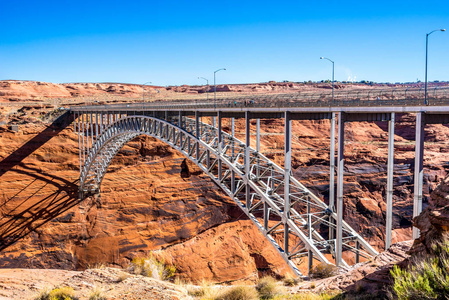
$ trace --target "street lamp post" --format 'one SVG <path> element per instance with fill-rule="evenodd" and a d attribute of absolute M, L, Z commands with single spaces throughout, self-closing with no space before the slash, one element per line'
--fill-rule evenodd
<path fill-rule="evenodd" d="M 325 59 L 331 62 L 332 64 L 332 102 L 334 102 L 334 61 L 331 60 L 331 59 L 324 57 L 320 57 L 320 59 Z"/>
<path fill-rule="evenodd" d="M 209 99 L 209 83 L 208 79 L 207 79 L 203 77 L 198 77 L 198 79 L 202 79 L 206 81 L 207 85 L 207 92 L 206 90 L 207 98 L 207 103 Z"/>
<path fill-rule="evenodd" d="M 219 69 L 215 71 L 214 72 L 214 107 L 216 107 L 216 73 L 222 70 L 226 70 L 226 68 L 223 68 Z"/>
<path fill-rule="evenodd" d="M 143 97 L 142 101 L 145 102 L 144 97 L 145 89 L 145 85 L 150 84 L 152 84 L 152 82 L 147 82 L 142 85 L 143 90 L 142 99 Z M 150 93 L 149 95 L 149 102 L 150 100 Z"/>
<path fill-rule="evenodd" d="M 432 32 L 426 34 L 426 51 L 425 68 L 425 102 L 424 100 L 425 105 L 428 105 L 427 96 L 427 78 L 428 54 L 428 39 L 429 35 L 436 31 L 441 31 L 443 32 L 447 29 L 438 29 L 431 31 Z"/>

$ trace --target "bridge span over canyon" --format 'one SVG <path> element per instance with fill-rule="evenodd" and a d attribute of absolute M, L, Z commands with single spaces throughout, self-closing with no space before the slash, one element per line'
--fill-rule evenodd
<path fill-rule="evenodd" d="M 395 113 L 411 113 L 416 115 L 414 186 L 414 217 L 422 211 L 424 128 L 426 124 L 449 123 L 449 93 L 445 92 L 425 103 L 423 97 L 403 98 L 367 98 L 340 99 L 337 94 L 333 99 L 316 99 L 312 101 L 299 96 L 227 98 L 210 101 L 200 100 L 84 106 L 70 108 L 75 118 L 75 130 L 79 134 L 80 178 L 79 192 L 81 198 L 100 193 L 102 180 L 112 159 L 127 142 L 140 135 L 148 135 L 164 142 L 176 149 L 201 168 L 238 206 L 253 222 L 296 274 L 302 275 L 297 266 L 307 257 L 310 272 L 314 259 L 326 263 L 347 266 L 343 253 L 348 257 L 352 252 L 357 263 L 361 257 L 369 258 L 377 254 L 376 250 L 343 220 L 343 190 L 345 122 L 374 121 L 388 121 L 388 154 L 386 200 L 386 248 L 391 245 L 393 193 L 394 139 Z M 330 157 L 334 159 L 337 146 L 337 160 L 330 158 L 329 175 L 329 205 L 319 198 L 292 176 L 291 158 L 292 120 L 319 120 L 330 119 Z M 283 166 L 279 166 L 260 152 L 260 119 L 283 119 L 283 125 L 278 131 L 284 134 Z M 238 129 L 245 132 L 244 140 L 236 139 L 236 119 L 243 119 L 244 128 Z M 251 122 L 256 119 L 256 147 L 251 147 Z M 419 237 L 419 229 L 413 228 L 413 238 Z M 223 122 L 229 125 L 223 130 Z"/>

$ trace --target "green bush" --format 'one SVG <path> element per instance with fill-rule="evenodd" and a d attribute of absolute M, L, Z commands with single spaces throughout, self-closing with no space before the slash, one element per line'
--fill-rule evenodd
<path fill-rule="evenodd" d="M 257 300 L 260 298 L 259 297 L 258 293 L 254 287 L 250 286 L 237 286 L 224 290 L 217 298 L 216 296 L 215 300 Z"/>
<path fill-rule="evenodd" d="M 284 294 L 285 292 L 284 288 L 273 278 L 271 277 L 264 277 L 259 280 L 259 281 L 256 287 L 261 299 L 271 299 L 277 296 Z"/>
<path fill-rule="evenodd" d="M 176 271 L 176 267 L 171 265 L 166 265 L 164 261 L 160 261 L 156 259 L 152 254 L 148 257 L 138 257 L 133 259 L 131 263 L 131 268 L 134 274 L 146 276 L 151 277 L 155 279 L 162 280 L 167 280 L 172 277 L 173 277 Z"/>
<path fill-rule="evenodd" d="M 319 279 L 331 277 L 337 274 L 337 267 L 334 265 L 324 263 L 320 263 L 314 267 L 311 271 L 309 275 L 310 278 L 317 278 Z"/>
<path fill-rule="evenodd" d="M 449 241 L 436 242 L 432 247 L 433 254 L 419 260 L 417 258 L 409 267 L 402 269 L 396 266 L 390 271 L 394 281 L 393 290 L 399 300 L 406 299 L 448 299 L 449 291 Z"/>

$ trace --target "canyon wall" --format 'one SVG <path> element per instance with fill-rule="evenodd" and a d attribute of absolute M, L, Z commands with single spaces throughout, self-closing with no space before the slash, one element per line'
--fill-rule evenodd
<path fill-rule="evenodd" d="M 4 126 L 0 127 L 0 267 L 53 268 L 77 270 L 100 264 L 126 267 L 133 257 L 152 251 L 177 267 L 179 276 L 193 281 L 204 279 L 216 282 L 241 282 L 252 281 L 262 274 L 285 274 L 289 270 L 277 253 L 239 209 L 207 176 L 175 150 L 160 142 L 148 137 L 139 137 L 127 144 L 114 159 L 103 182 L 101 197 L 78 201 L 77 184 L 79 172 L 78 141 L 71 124 L 64 128 L 64 124 L 45 125 L 39 116 L 48 114 L 52 109 L 28 109 L 8 116 L 29 120 L 15 132 Z M 347 123 L 345 154 L 345 220 L 358 232 L 380 251 L 384 248 L 385 228 L 385 204 L 387 132 L 386 123 Z M 326 201 L 328 196 L 329 136 L 329 121 L 293 121 L 292 161 L 294 176 Z M 398 116 L 396 135 L 394 209 L 393 214 L 393 242 L 411 239 L 414 140 L 413 115 Z M 441 125 L 428 125 L 426 129 L 425 170 L 425 207 L 429 193 L 446 175 L 449 158 L 447 137 L 449 129 Z M 282 166 L 283 127 L 281 120 L 262 120 L 261 152 Z M 237 138 L 243 138 L 243 121 L 237 121 Z M 229 125 L 225 119 L 224 130 L 229 130 Z M 251 133 L 255 135 L 255 121 Z"/>

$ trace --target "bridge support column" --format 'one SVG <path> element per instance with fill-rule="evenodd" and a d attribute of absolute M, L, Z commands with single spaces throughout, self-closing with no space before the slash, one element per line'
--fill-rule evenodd
<path fill-rule="evenodd" d="M 80 123 L 81 125 L 80 118 L 80 114 L 78 111 L 77 125 L 79 145 L 79 159 L 80 171 L 80 175 L 81 177 L 82 167 L 82 162 L 83 164 L 82 155 L 82 151 L 83 151 L 81 147 L 81 132 Z"/>
<path fill-rule="evenodd" d="M 415 152 L 415 158 L 414 181 L 414 196 L 413 217 L 418 216 L 422 211 L 423 185 L 423 161 L 424 139 L 425 115 L 423 112 L 418 112 L 416 115 L 416 119 Z M 413 239 L 419 238 L 420 233 L 418 228 L 413 227 Z"/>
<path fill-rule="evenodd" d="M 218 111 L 217 120 L 218 124 L 218 151 L 219 155 L 218 156 L 218 178 L 220 182 L 222 178 L 222 162 L 221 158 L 222 152 L 222 115 L 221 111 Z"/>
<path fill-rule="evenodd" d="M 90 122 L 91 138 L 91 148 L 93 147 L 94 143 L 94 132 L 93 117 L 93 113 L 90 113 Z"/>
<path fill-rule="evenodd" d="M 287 256 L 289 255 L 289 228 L 288 221 L 290 218 L 290 187 L 291 165 L 291 117 L 289 112 L 287 111 L 284 116 L 285 127 L 284 129 L 285 133 L 284 135 L 285 139 L 284 148 L 284 217 L 284 251 Z"/>
<path fill-rule="evenodd" d="M 336 253 L 335 262 L 337 266 L 342 265 L 342 236 L 343 214 L 343 186 L 344 164 L 344 130 L 345 116 L 343 112 L 339 112 L 338 129 L 338 154 L 337 177 L 337 214 L 336 243 L 336 247 L 335 251 Z"/>
<path fill-rule="evenodd" d="M 200 123 L 199 112 L 197 111 L 195 111 L 195 133 L 198 140 L 198 141 L 196 144 L 196 160 L 198 161 L 200 157 L 200 152 L 199 154 L 200 148 L 200 142 L 199 144 L 200 136 Z M 168 132 L 167 135 L 168 137 Z"/>
<path fill-rule="evenodd" d="M 85 143 L 85 115 L 83 112 L 81 115 L 82 137 L 82 142 L 83 162 L 85 162 L 86 156 L 85 148 L 86 150 Z"/>
<path fill-rule="evenodd" d="M 395 113 L 391 113 L 391 117 L 390 117 L 388 129 L 389 129 L 388 138 L 388 154 L 387 177 L 387 181 L 386 204 L 387 204 L 386 211 L 386 234 L 385 249 L 387 249 L 391 246 L 392 224 L 392 214 L 393 192 L 393 182 L 394 160 L 394 137 L 395 117 Z"/>
<path fill-rule="evenodd" d="M 166 130 L 165 133 L 167 141 L 169 140 L 169 131 L 170 127 L 168 126 L 166 126 Z M 165 113 L 165 121 L 170 122 L 169 118 L 170 119 L 168 112 L 167 110 Z"/>
<path fill-rule="evenodd" d="M 87 113 L 86 116 L 85 120 L 86 132 L 86 156 L 88 156 L 90 149 L 90 140 L 91 138 L 89 134 L 90 129 L 89 116 L 91 117 L 91 114 Z"/>
<path fill-rule="evenodd" d="M 95 138 L 97 139 L 99 135 L 99 124 L 98 117 L 98 113 L 96 113 L 95 116 L 95 131 L 96 133 Z"/>
<path fill-rule="evenodd" d="M 183 127 L 183 123 L 182 116 L 183 118 L 182 111 L 179 111 L 179 115 L 178 126 L 179 126 L 181 130 L 179 132 L 179 137 L 180 147 L 182 151 L 183 139 L 182 129 Z"/>
<path fill-rule="evenodd" d="M 235 119 L 233 118 L 231 118 L 231 133 L 232 139 L 231 159 L 231 163 L 235 162 L 234 161 L 235 145 L 234 145 L 235 127 Z M 231 191 L 234 196 L 235 190 L 235 173 L 233 169 L 231 171 Z"/>
<path fill-rule="evenodd" d="M 329 187 L 329 209 L 333 212 L 335 212 L 335 138 L 336 120 L 336 116 L 335 112 L 332 112 L 331 120 L 330 137 L 330 159 L 329 157 L 330 164 Z M 329 217 L 330 226 L 329 227 L 329 239 L 334 239 L 335 235 L 335 231 L 332 225 L 334 221 L 332 217 Z"/>
<path fill-rule="evenodd" d="M 250 177 L 250 128 L 250 113 L 247 111 L 245 111 L 245 137 L 246 141 L 245 150 L 245 168 L 246 188 L 245 186 L 246 192 L 246 209 L 250 210 L 251 202 L 250 187 L 249 183 Z"/>
<path fill-rule="evenodd" d="M 257 156 L 260 152 L 260 120 L 261 119 L 257 118 L 256 123 L 256 146 Z M 259 180 L 260 172 L 259 167 L 260 169 L 260 160 L 258 155 L 257 160 L 257 165 L 256 174 L 257 180 Z"/>

